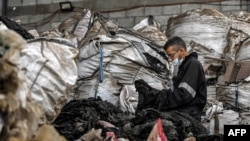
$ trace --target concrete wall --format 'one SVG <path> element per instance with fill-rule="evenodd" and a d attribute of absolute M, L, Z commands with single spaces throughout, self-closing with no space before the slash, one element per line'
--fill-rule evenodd
<path fill-rule="evenodd" d="M 209 8 L 216 9 L 226 15 L 229 15 L 235 12 L 243 11 L 247 11 L 249 4 L 248 0 L 174 0 L 176 1 L 170 0 L 8 0 L 8 7 L 7 16 L 15 20 L 19 20 L 20 22 L 27 30 L 32 29 L 37 29 L 40 33 L 48 30 L 52 28 L 57 28 L 59 24 L 73 14 L 72 12 L 62 12 L 58 9 L 60 9 L 59 2 L 70 1 L 75 8 L 87 8 L 99 12 L 106 17 L 108 17 L 119 23 L 121 26 L 125 27 L 130 28 L 149 15 L 153 15 L 157 21 L 159 21 L 162 27 L 162 29 L 166 29 L 167 22 L 170 16 L 177 15 L 192 9 L 201 8 Z"/>
<path fill-rule="evenodd" d="M 3 11 L 3 1 L 0 1 L 0 15 L 2 15 Z"/>
<path fill-rule="evenodd" d="M 7 10 L 6 4 L 8 3 L 7 0 L 1 0 L 0 3 L 0 14 L 1 16 L 6 14 L 6 10 Z"/>

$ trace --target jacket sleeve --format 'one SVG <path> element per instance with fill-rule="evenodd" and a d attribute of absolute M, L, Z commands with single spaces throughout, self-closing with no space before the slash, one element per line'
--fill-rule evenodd
<path fill-rule="evenodd" d="M 188 66 L 187 66 L 186 70 L 183 75 L 181 75 L 182 77 L 178 86 L 174 88 L 174 92 L 169 89 L 161 93 L 164 94 L 163 98 L 165 102 L 164 107 L 169 108 L 173 108 L 178 107 L 187 103 L 193 100 L 195 97 L 197 93 L 198 85 L 200 77 L 204 78 L 204 72 L 202 66 L 198 60 L 194 60 L 190 61 Z"/>

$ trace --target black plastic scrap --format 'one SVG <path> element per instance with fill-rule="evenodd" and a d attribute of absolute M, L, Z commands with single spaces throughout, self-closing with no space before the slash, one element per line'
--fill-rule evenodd
<path fill-rule="evenodd" d="M 206 139 L 205 128 L 198 122 L 194 119 L 188 115 L 178 112 L 161 112 L 152 108 L 143 109 L 135 115 L 128 115 L 127 113 L 123 113 L 119 108 L 106 101 L 104 101 L 99 97 L 96 99 L 92 98 L 79 100 L 73 100 L 66 104 L 57 118 L 53 124 L 59 133 L 64 136 L 67 140 L 72 141 L 78 139 L 92 129 L 102 129 L 102 135 L 105 139 L 105 133 L 109 131 L 110 132 L 114 132 L 117 138 L 125 138 L 129 140 L 134 141 L 146 140 L 149 134 L 157 119 L 160 117 L 162 121 L 164 132 L 167 137 L 169 141 L 182 141 L 187 135 L 191 134 L 199 138 L 200 134 L 204 140 Z M 99 123 L 101 121 L 105 121 L 115 126 L 113 127 L 105 127 Z"/>
<path fill-rule="evenodd" d="M 80 137 L 86 133 L 91 129 L 94 128 L 96 129 L 103 128 L 103 133 L 105 133 L 105 131 L 111 131 L 115 132 L 117 137 L 121 136 L 119 132 L 121 131 L 116 129 L 119 128 L 123 126 L 125 121 L 126 122 L 130 120 L 128 120 L 129 117 L 124 114 L 119 108 L 106 101 L 102 101 L 99 96 L 97 99 L 93 98 L 86 99 L 80 100 L 73 100 L 64 106 L 61 112 L 57 118 L 53 123 L 53 124 L 60 134 L 64 135 L 69 141 L 78 139 Z M 106 128 L 102 127 L 97 121 L 101 120 L 109 122 L 118 128 L 113 127 L 115 128 L 110 127 Z"/>

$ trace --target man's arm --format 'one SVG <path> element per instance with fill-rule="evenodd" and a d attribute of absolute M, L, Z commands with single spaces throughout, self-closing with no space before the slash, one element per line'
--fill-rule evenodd
<path fill-rule="evenodd" d="M 174 108 L 183 105 L 192 101 L 195 97 L 197 92 L 198 86 L 199 77 L 202 75 L 204 75 L 203 73 L 203 69 L 201 65 L 198 61 L 199 60 L 192 60 L 189 65 L 184 74 L 178 87 L 175 87 L 173 91 L 169 89 L 170 90 L 165 90 L 165 92 L 162 92 L 163 101 L 161 101 L 165 103 L 162 106 L 164 105 L 164 107 L 169 108 Z"/>

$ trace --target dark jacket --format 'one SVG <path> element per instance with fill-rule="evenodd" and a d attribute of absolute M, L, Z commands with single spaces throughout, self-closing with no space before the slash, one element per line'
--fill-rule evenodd
<path fill-rule="evenodd" d="M 203 68 L 201 64 L 198 60 L 198 56 L 197 53 L 191 53 L 190 55 L 186 56 L 186 57 L 180 66 L 178 74 L 174 80 L 174 89 L 173 91 L 169 89 L 165 90 L 164 95 L 162 101 L 162 103 L 164 99 L 164 103 L 163 105 L 165 110 L 177 110 L 179 111 L 188 113 L 195 118 L 200 121 L 201 119 L 201 113 L 207 101 L 207 89 L 205 76 Z"/>

